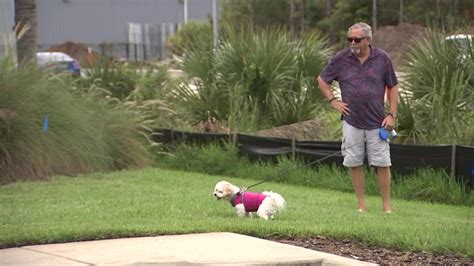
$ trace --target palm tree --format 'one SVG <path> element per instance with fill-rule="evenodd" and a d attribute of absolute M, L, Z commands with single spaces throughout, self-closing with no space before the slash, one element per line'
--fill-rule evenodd
<path fill-rule="evenodd" d="M 36 0 L 15 0 L 15 24 L 22 26 L 28 26 L 29 28 L 22 37 L 17 39 L 17 49 L 18 63 L 23 64 L 36 59 L 37 39 L 37 21 Z"/>

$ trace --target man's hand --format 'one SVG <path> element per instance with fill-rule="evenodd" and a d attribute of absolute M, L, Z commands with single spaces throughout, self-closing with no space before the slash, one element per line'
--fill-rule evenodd
<path fill-rule="evenodd" d="M 382 123 L 382 127 L 384 127 L 386 129 L 391 131 L 392 130 L 395 128 L 396 121 L 395 118 L 390 115 L 387 115 L 383 121 Z"/>
<path fill-rule="evenodd" d="M 347 103 L 345 103 L 339 100 L 334 100 L 329 104 L 340 113 L 344 115 L 348 115 L 350 112 L 350 110 Z"/>

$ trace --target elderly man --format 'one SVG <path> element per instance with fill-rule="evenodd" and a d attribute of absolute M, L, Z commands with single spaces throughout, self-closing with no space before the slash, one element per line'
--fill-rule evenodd
<path fill-rule="evenodd" d="M 321 73 L 317 79 L 320 89 L 334 109 L 341 113 L 343 128 L 342 153 L 344 157 L 343 165 L 349 168 L 353 185 L 358 202 L 358 208 L 359 212 L 365 212 L 367 208 L 364 198 L 364 173 L 363 164 L 365 155 L 367 154 L 369 165 L 375 167 L 378 179 L 379 188 L 383 204 L 383 212 L 391 213 L 390 196 L 391 175 L 390 168 L 391 164 L 389 143 L 379 136 L 381 127 L 392 131 L 396 123 L 398 98 L 397 80 L 391 60 L 388 54 L 384 51 L 371 45 L 372 31 L 368 24 L 360 22 L 354 24 L 348 29 L 347 40 L 350 46 L 336 54 Z M 339 81 L 342 99 L 335 98 L 330 86 L 333 80 Z M 390 108 L 386 114 L 384 106 L 385 89 L 388 88 L 388 96 Z"/>

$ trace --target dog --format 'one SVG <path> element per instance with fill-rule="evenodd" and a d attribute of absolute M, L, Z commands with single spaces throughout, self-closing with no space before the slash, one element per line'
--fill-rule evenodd
<path fill-rule="evenodd" d="M 265 220 L 273 219 L 275 214 L 286 209 L 286 202 L 282 196 L 278 193 L 265 191 L 261 193 L 251 192 L 242 192 L 240 188 L 226 181 L 220 181 L 215 186 L 213 194 L 217 200 L 223 199 L 229 201 L 234 208 L 239 218 L 240 217 L 251 217 L 254 212 L 261 218 Z"/>

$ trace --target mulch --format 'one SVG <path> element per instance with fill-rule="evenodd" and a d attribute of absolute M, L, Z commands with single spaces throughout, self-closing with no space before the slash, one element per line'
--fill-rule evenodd
<path fill-rule="evenodd" d="M 313 250 L 337 255 L 349 258 L 381 265 L 393 265 L 420 264 L 424 265 L 428 264 L 433 265 L 474 265 L 474 258 L 468 258 L 453 254 L 434 254 L 426 252 L 411 252 L 368 245 L 352 240 L 343 239 L 339 240 L 322 236 L 305 238 L 268 238 L 268 240 L 301 247 Z"/>

